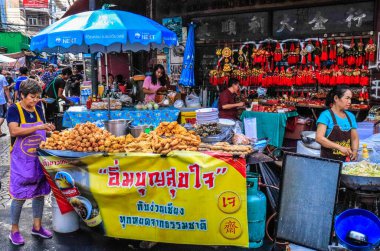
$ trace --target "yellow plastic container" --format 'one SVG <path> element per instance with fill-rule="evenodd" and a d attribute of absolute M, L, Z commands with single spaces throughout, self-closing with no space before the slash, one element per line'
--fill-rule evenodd
<path fill-rule="evenodd" d="M 189 112 L 181 112 L 181 124 L 187 124 L 185 123 L 195 124 L 196 122 L 196 113 L 195 111 L 191 111 Z"/>

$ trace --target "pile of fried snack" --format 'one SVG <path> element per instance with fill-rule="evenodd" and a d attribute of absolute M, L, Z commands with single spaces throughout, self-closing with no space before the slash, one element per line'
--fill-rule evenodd
<path fill-rule="evenodd" d="M 78 124 L 71 130 L 65 130 L 61 132 L 53 132 L 51 137 L 47 138 L 46 142 L 41 142 L 40 149 L 61 150 L 68 150 L 82 152 L 106 152 L 113 153 L 134 152 L 155 153 L 166 154 L 173 150 L 178 150 L 197 151 L 198 147 L 201 142 L 200 137 L 194 133 L 196 132 L 188 131 L 176 122 L 163 122 L 153 131 L 148 134 L 142 133 L 137 139 L 130 135 L 117 137 L 105 130 L 99 128 L 93 124 L 88 122 L 84 124 Z"/>
<path fill-rule="evenodd" d="M 230 145 L 229 143 L 225 142 L 219 142 L 213 145 L 211 144 L 200 143 L 198 150 L 201 151 L 212 151 L 217 152 L 228 153 L 234 155 L 244 156 L 248 155 L 252 153 L 252 149 L 251 145 Z"/>
<path fill-rule="evenodd" d="M 99 128 L 94 124 L 88 122 L 84 124 L 78 124 L 71 130 L 66 130 L 59 132 L 53 132 L 51 137 L 47 138 L 46 142 L 41 142 L 40 149 L 61 150 L 68 150 L 80 152 L 105 152 L 114 153 L 137 152 L 150 153 L 167 154 L 171 151 L 175 150 L 194 151 L 214 151 L 244 156 L 252 152 L 252 147 L 249 145 L 231 145 L 225 142 L 216 143 L 215 145 L 211 145 L 202 143 L 200 138 L 195 131 L 189 131 L 175 122 L 163 122 L 153 131 L 148 134 L 142 133 L 139 137 L 135 138 L 131 135 L 122 136 L 116 137 L 109 132 Z"/>

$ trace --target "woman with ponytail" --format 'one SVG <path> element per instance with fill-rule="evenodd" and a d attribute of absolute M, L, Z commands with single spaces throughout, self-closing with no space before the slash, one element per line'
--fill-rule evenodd
<path fill-rule="evenodd" d="M 326 105 L 329 109 L 323 112 L 322 112 L 317 122 L 316 140 L 321 146 L 321 157 L 343 161 L 357 160 L 357 153 L 359 145 L 359 139 L 357 131 L 357 125 L 356 120 L 353 114 L 347 111 L 351 105 L 352 93 L 348 86 L 340 85 L 334 87 L 329 93 L 326 99 Z"/>

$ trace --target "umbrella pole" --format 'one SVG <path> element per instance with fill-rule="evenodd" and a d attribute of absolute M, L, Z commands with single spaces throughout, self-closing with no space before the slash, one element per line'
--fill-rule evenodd
<path fill-rule="evenodd" d="M 109 80 L 108 73 L 108 56 L 106 51 L 105 56 L 105 64 L 106 80 L 106 84 L 108 91 L 108 95 L 107 93 L 108 99 L 108 120 L 112 119 L 110 117 L 110 86 L 107 85 L 109 85 L 108 80 Z"/>

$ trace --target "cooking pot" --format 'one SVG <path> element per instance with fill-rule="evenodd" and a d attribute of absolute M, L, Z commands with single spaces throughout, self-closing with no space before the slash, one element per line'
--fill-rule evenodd
<path fill-rule="evenodd" d="M 300 136 L 302 141 L 306 147 L 311 148 L 317 150 L 321 149 L 321 148 L 320 144 L 315 141 L 316 133 L 315 131 L 303 131 Z"/>
<path fill-rule="evenodd" d="M 116 119 L 118 120 L 113 120 L 103 121 L 104 125 L 106 130 L 113 134 L 115 136 L 120 136 L 127 135 L 130 131 L 130 125 L 132 122 L 132 120 L 120 119 Z"/>
<path fill-rule="evenodd" d="M 140 126 L 134 126 L 130 128 L 131 134 L 134 138 L 135 138 L 139 137 L 141 133 L 145 132 L 145 128 L 146 129 L 150 127 L 147 125 L 142 125 Z"/>

